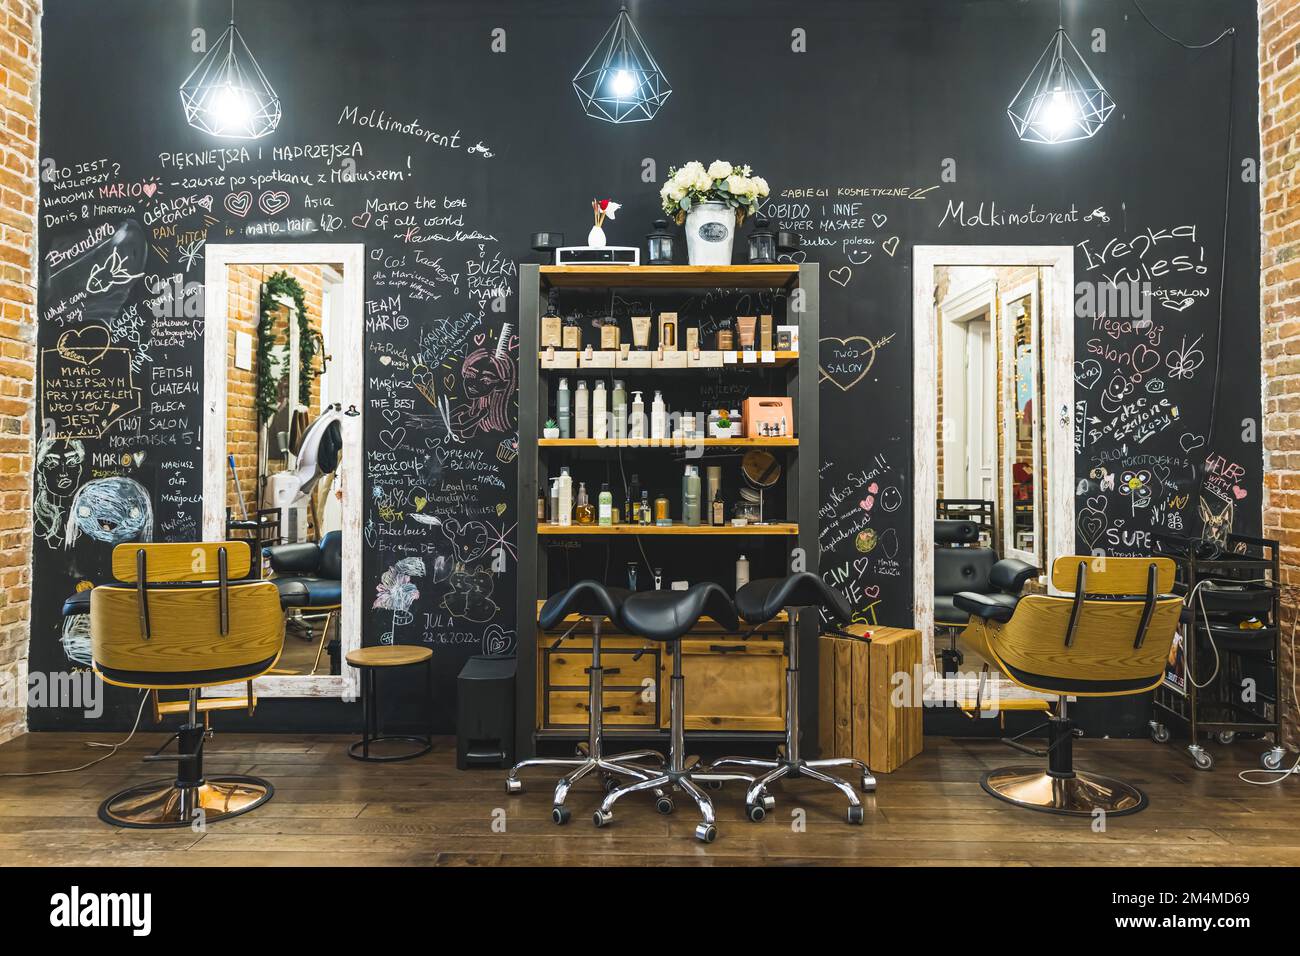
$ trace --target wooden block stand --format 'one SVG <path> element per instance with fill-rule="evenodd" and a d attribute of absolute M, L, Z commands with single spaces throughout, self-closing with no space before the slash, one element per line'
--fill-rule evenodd
<path fill-rule="evenodd" d="M 923 747 L 922 716 L 918 688 L 911 687 L 921 673 L 922 637 L 918 630 L 854 625 L 845 630 L 860 637 L 851 639 L 822 635 L 819 645 L 819 675 L 822 692 L 819 702 L 819 737 L 822 757 L 853 757 L 867 763 L 875 773 L 890 773 L 921 752 Z M 897 674 L 907 675 L 905 706 L 893 706 Z"/>

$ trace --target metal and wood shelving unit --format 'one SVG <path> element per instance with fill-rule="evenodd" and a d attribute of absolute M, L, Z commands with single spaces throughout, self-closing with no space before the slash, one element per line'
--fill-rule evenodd
<path fill-rule="evenodd" d="M 549 594 L 546 542 L 564 538 L 593 541 L 644 536 L 691 550 L 693 539 L 778 540 L 788 552 L 800 547 L 807 571 L 818 571 L 818 405 L 819 273 L 817 264 L 709 267 L 561 267 L 524 264 L 520 269 L 519 355 L 537 357 L 519 365 L 518 549 L 516 738 L 519 757 L 530 756 L 541 742 L 585 740 L 585 718 L 575 712 L 554 716 L 556 708 L 585 707 L 585 678 L 581 674 L 583 624 L 560 646 L 536 628 L 538 608 Z M 611 369 L 547 369 L 539 342 L 542 311 L 552 289 L 583 291 L 629 289 L 682 294 L 712 290 L 799 290 L 800 311 L 788 311 L 783 323 L 799 325 L 800 352 L 774 352 L 774 360 L 757 364 L 741 360 L 706 370 L 713 373 L 768 371 L 779 376 L 794 404 L 795 436 L 778 438 L 696 438 L 689 445 L 740 452 L 760 447 L 784 458 L 785 520 L 744 526 L 556 526 L 537 522 L 538 493 L 570 455 L 624 454 L 640 458 L 682 451 L 683 441 L 541 439 L 554 381 L 562 376 L 611 375 Z M 744 681 L 758 681 L 770 695 L 771 712 L 728 719 L 688 715 L 687 727 L 694 739 L 776 743 L 783 739 L 784 660 L 779 625 L 747 636 L 722 634 L 716 624 L 706 620 L 682 646 L 688 659 L 698 654 L 695 666 L 744 668 L 745 680 L 714 682 L 744 692 Z M 621 655 L 630 685 L 623 687 L 607 668 L 606 736 L 659 742 L 667 740 L 666 708 L 638 694 L 640 682 L 656 672 L 663 679 L 666 655 L 610 627 L 602 655 Z M 817 667 L 801 667 L 799 695 L 805 746 L 817 750 Z M 679 382 L 706 369 L 691 367 L 612 370 L 616 377 Z M 815 620 L 800 623 L 803 660 L 817 661 Z M 731 592 L 733 581 L 720 581 Z"/>
<path fill-rule="evenodd" d="M 1223 546 L 1163 533 L 1156 533 L 1157 553 L 1176 560 L 1175 592 L 1186 600 L 1180 627 L 1182 645 L 1184 686 L 1181 690 L 1166 680 L 1155 691 L 1151 736 L 1159 744 L 1170 741 L 1169 721 L 1188 729 L 1188 753 L 1197 769 L 1212 770 L 1213 758 L 1202 742 L 1208 736 L 1227 746 L 1240 737 L 1272 736 L 1273 745 L 1260 756 L 1264 769 L 1279 769 L 1284 753 L 1281 747 L 1281 585 L 1278 541 L 1232 534 Z M 1241 627 L 1244 620 L 1252 620 L 1255 626 Z"/>

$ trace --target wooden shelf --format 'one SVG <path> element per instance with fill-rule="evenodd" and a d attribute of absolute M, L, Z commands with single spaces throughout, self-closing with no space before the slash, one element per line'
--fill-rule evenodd
<path fill-rule="evenodd" d="M 558 536 L 562 537 L 624 535 L 711 535 L 715 536 L 742 535 L 793 536 L 798 534 L 798 525 L 791 523 L 773 523 L 762 525 L 749 525 L 738 527 L 730 525 L 718 526 L 701 525 L 693 527 L 678 523 L 666 527 L 619 524 L 611 526 L 587 525 L 572 525 L 565 527 L 546 524 L 539 525 L 537 529 L 539 536 Z"/>
<path fill-rule="evenodd" d="M 540 365 L 541 370 L 545 372 L 561 372 L 567 374 L 578 372 L 613 373 L 629 373 L 634 374 L 668 372 L 695 372 L 721 368 L 728 369 L 748 370 L 783 367 L 797 362 L 800 354 L 796 351 L 776 351 L 772 362 L 757 361 L 745 363 L 742 350 L 733 352 L 737 361 L 733 363 L 725 363 L 721 366 L 645 367 L 616 366 L 612 367 L 593 367 L 557 368 Z M 544 349 L 538 353 L 539 364 L 545 359 L 546 353 Z M 761 354 L 757 349 L 753 354 L 757 356 Z M 567 351 L 571 353 L 575 350 L 560 350 L 555 351 Z"/>
<path fill-rule="evenodd" d="M 628 440 L 621 442 L 615 440 L 544 438 L 537 439 L 537 445 L 541 447 L 626 449 L 631 450 L 651 448 L 656 449 L 682 449 L 695 446 L 752 448 L 763 447 L 796 447 L 800 443 L 797 437 L 772 437 L 768 438 L 706 438 L 663 440 Z"/>
<path fill-rule="evenodd" d="M 742 265 L 697 267 L 687 266 L 540 266 L 540 280 L 544 287 L 614 288 L 619 287 L 695 288 L 701 289 L 716 288 L 752 289 L 757 288 L 788 288 L 798 281 L 799 266 L 794 264 Z"/>

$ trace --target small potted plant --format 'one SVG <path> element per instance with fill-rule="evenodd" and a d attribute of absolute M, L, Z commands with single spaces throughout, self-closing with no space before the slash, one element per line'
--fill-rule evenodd
<path fill-rule="evenodd" d="M 547 439 L 558 439 L 560 431 L 558 425 L 554 419 L 548 419 L 545 423 L 543 430 L 543 437 Z"/>
<path fill-rule="evenodd" d="M 755 214 L 770 191 L 767 180 L 753 174 L 749 165 L 735 166 L 720 159 L 706 167 L 698 161 L 689 162 L 679 168 L 672 168 L 660 194 L 662 208 L 678 225 L 685 225 L 689 263 L 696 266 L 731 265 L 735 228 L 742 224 L 746 216 Z"/>
<path fill-rule="evenodd" d="M 721 409 L 715 422 L 711 423 L 712 437 L 717 438 L 726 439 L 732 437 L 733 424 L 726 409 Z"/>

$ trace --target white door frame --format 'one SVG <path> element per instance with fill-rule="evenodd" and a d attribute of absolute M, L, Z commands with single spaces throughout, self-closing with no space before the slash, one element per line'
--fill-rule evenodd
<path fill-rule="evenodd" d="M 337 630 L 341 644 L 341 657 L 360 646 L 361 625 L 362 483 L 364 382 L 363 359 L 364 244 L 293 244 L 235 243 L 205 246 L 205 268 L 203 478 L 203 534 L 206 541 L 219 541 L 225 537 L 228 267 L 232 265 L 342 265 L 342 313 L 348 320 L 337 323 L 338 340 L 332 350 L 336 360 L 332 371 L 341 377 L 341 403 L 345 412 L 341 419 L 343 447 L 338 476 L 344 495 L 342 511 L 342 554 L 355 556 L 343 562 L 342 598 Z M 254 680 L 254 692 L 263 697 L 338 697 L 354 701 L 359 694 L 355 670 L 344 665 L 342 675 L 273 675 Z M 204 694 L 242 693 L 242 685 L 207 689 Z"/>
<path fill-rule="evenodd" d="M 1031 302 L 1031 345 L 1035 360 L 1032 396 L 1035 413 L 1042 427 L 1032 430 L 1031 450 L 1035 487 L 1033 521 L 1034 551 L 1038 551 L 1044 540 L 1045 517 L 1042 500 L 1046 489 L 1040 481 L 1042 457 L 1041 431 L 1047 426 L 1039 400 L 1042 347 L 1039 316 L 1047 316 L 1039 295 L 1039 283 L 1037 277 L 999 293 L 999 314 L 1002 318 L 1002 339 L 999 352 L 1008 359 L 1002 363 L 1002 401 L 997 414 L 1010 426 L 1007 410 L 1015 408 L 1015 378 L 1014 331 L 1007 313 L 1007 305 L 1027 295 Z M 1034 564 L 1038 563 L 1036 555 L 1017 546 L 1015 542 L 1015 523 L 1012 472 L 1015 459 L 1014 444 L 1015 438 L 1004 431 L 1005 439 L 1000 463 L 1002 479 L 998 492 L 1001 497 L 1001 506 L 1007 519 L 1002 525 L 1001 555 Z"/>
<path fill-rule="evenodd" d="M 988 318 L 990 334 L 990 346 L 997 347 L 995 336 L 997 301 L 997 280 L 990 277 L 957 294 L 949 296 L 938 305 L 939 318 L 944 324 L 945 337 L 958 326 L 962 327 L 964 335 L 968 322 L 982 317 Z M 951 444 L 952 448 L 967 447 L 967 437 L 966 415 L 961 415 L 956 421 L 960 421 L 960 435 L 955 435 Z M 938 362 L 944 363 L 944 383 L 952 382 L 954 369 L 946 361 L 951 354 L 945 347 L 943 354 L 938 357 Z M 945 447 L 945 482 L 948 472 L 948 462 L 952 460 Z M 970 494 L 968 482 L 965 494 L 945 497 L 977 497 Z M 936 488 L 936 497 L 940 489 Z"/>
<path fill-rule="evenodd" d="M 974 678 L 943 678 L 934 671 L 933 569 L 934 553 L 933 513 L 936 496 L 936 369 L 938 360 L 934 271 L 936 266 L 1035 266 L 1051 270 L 1043 297 L 1046 402 L 1041 419 L 1048 439 L 1049 505 L 1045 554 L 1049 565 L 1053 557 L 1074 552 L 1073 368 L 1074 336 L 1073 310 L 1074 259 L 1072 246 L 918 245 L 913 247 L 913 495 L 914 528 L 913 603 L 914 626 L 922 632 L 926 699 L 948 701 L 975 700 L 978 686 Z M 1043 696 L 1016 686 L 999 676 L 996 694 L 1005 699 Z"/>

